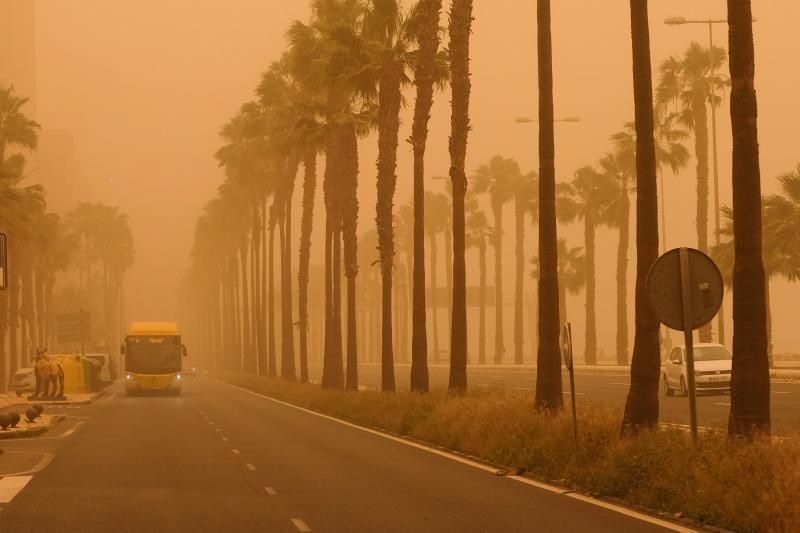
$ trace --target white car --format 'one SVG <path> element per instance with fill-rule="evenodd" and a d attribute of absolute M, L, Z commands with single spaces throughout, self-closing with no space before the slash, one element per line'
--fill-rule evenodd
<path fill-rule="evenodd" d="M 695 387 L 697 392 L 730 392 L 730 386 L 732 363 L 732 357 L 729 351 L 721 344 L 707 343 L 699 343 L 694 346 Z M 684 346 L 676 346 L 672 350 L 662 369 L 662 382 L 665 395 L 670 396 L 677 393 L 684 396 L 688 395 L 688 383 L 686 363 L 686 351 Z"/>

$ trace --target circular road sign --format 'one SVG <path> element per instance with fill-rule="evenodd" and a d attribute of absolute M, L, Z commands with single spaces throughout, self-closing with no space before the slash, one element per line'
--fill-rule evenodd
<path fill-rule="evenodd" d="M 646 291 L 650 307 L 660 322 L 672 329 L 684 331 L 681 275 L 680 248 L 667 252 L 657 259 L 649 271 L 646 284 Z M 692 311 L 690 320 L 692 329 L 698 329 L 710 322 L 718 312 L 722 303 L 724 288 L 721 273 L 712 259 L 701 251 L 688 248 L 689 291 Z"/>

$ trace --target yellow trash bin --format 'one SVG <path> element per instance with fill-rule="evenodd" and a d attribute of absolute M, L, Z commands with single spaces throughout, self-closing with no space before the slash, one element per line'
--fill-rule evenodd
<path fill-rule="evenodd" d="M 62 355 L 58 361 L 63 369 L 65 382 L 64 387 L 64 391 L 65 395 L 74 394 L 84 394 L 90 392 L 89 385 L 89 376 L 87 375 L 86 366 L 79 355 Z"/>

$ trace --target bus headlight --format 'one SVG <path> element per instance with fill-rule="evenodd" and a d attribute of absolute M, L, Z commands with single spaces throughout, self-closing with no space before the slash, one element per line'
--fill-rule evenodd
<path fill-rule="evenodd" d="M 181 374 L 177 374 L 176 378 L 177 380 L 181 380 L 182 378 Z"/>
<path fill-rule="evenodd" d="M 126 374 L 126 380 L 131 380 L 132 378 L 131 374 Z"/>

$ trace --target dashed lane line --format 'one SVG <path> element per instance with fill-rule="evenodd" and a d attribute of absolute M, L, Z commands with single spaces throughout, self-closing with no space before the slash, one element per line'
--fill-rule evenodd
<path fill-rule="evenodd" d="M 230 440 L 227 437 L 223 436 L 221 437 L 222 441 L 227 442 Z"/>
<path fill-rule="evenodd" d="M 291 521 L 298 531 L 302 533 L 309 533 L 312 531 L 308 525 L 300 518 L 292 518 Z"/>
<path fill-rule="evenodd" d="M 264 487 L 264 491 L 267 492 L 265 493 L 271 496 L 276 496 L 277 494 L 276 490 L 274 488 L 270 487 Z"/>
<path fill-rule="evenodd" d="M 231 449 L 231 452 L 236 455 L 239 455 L 240 453 L 240 451 L 239 450 L 234 448 L 235 449 Z"/>
<path fill-rule="evenodd" d="M 497 474 L 497 468 L 438 449 L 423 444 L 368 428 L 286 402 L 234 385 L 212 378 L 208 379 L 222 385 L 265 400 L 346 426 L 434 454 L 493 474 Z M 582 496 L 581 500 L 587 503 L 613 511 L 651 524 L 657 525 L 671 531 L 682 532 L 694 532 L 690 528 L 631 510 L 620 505 L 613 504 L 594 498 Z M 507 476 L 510 479 L 548 491 L 577 498 L 576 493 L 556 486 L 538 482 L 524 477 L 516 476 Z M 247 464 L 248 469 L 255 470 L 254 466 Z"/>
<path fill-rule="evenodd" d="M 257 470 L 256 469 L 254 465 L 249 463 L 248 462 L 245 466 L 248 470 L 253 471 Z"/>

